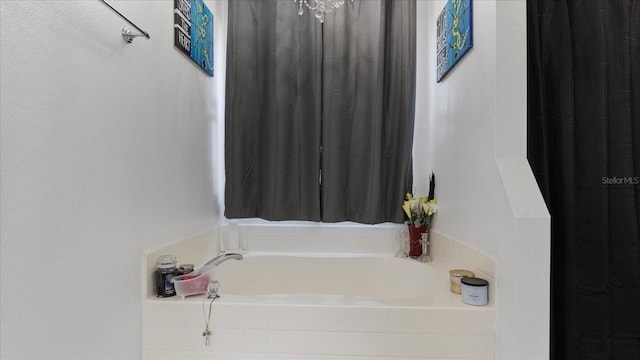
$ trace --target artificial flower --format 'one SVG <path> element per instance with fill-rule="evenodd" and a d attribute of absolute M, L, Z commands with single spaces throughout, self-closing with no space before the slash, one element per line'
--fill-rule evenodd
<path fill-rule="evenodd" d="M 430 224 L 431 217 L 437 212 L 436 200 L 427 200 L 427 196 L 423 196 L 416 199 L 411 193 L 407 193 L 405 197 L 406 201 L 403 203 L 402 207 L 408 219 L 408 223 L 417 227 Z"/>

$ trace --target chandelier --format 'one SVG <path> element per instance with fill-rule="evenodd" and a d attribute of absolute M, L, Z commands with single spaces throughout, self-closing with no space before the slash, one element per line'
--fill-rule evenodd
<path fill-rule="evenodd" d="M 345 0 L 294 0 L 294 3 L 297 3 L 299 7 L 298 12 L 299 15 L 303 15 L 304 11 L 303 4 L 310 10 L 314 12 L 314 16 L 322 23 L 324 22 L 325 14 L 330 12 L 344 4 Z"/>

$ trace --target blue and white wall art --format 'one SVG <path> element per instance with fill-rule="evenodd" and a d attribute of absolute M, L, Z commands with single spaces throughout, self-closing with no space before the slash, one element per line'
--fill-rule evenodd
<path fill-rule="evenodd" d="M 437 82 L 441 82 L 443 79 L 464 55 L 473 47 L 473 31 L 472 0 L 448 0 L 437 20 Z"/>
<path fill-rule="evenodd" d="M 202 0 L 174 0 L 174 45 L 182 52 L 188 56 L 210 76 L 214 75 L 213 48 L 213 15 Z"/>

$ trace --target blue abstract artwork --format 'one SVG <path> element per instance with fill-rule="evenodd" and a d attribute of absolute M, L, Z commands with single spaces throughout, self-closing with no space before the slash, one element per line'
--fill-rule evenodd
<path fill-rule="evenodd" d="M 444 8 L 438 17 L 436 26 L 437 30 L 437 82 L 441 82 L 444 78 L 451 70 L 473 46 L 473 31 L 472 0 L 448 0 Z"/>
<path fill-rule="evenodd" d="M 213 15 L 202 0 L 174 0 L 174 44 L 181 52 L 188 56 L 211 77 L 214 73 L 213 46 Z"/>

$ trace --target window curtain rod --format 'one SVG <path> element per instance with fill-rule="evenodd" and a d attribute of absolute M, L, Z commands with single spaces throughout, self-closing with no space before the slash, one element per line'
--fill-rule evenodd
<path fill-rule="evenodd" d="M 150 34 L 143 30 L 130 20 L 108 3 L 104 0 L 98 0 L 113 11 L 126 21 L 142 34 L 131 34 L 129 30 L 123 27 L 122 35 L 125 40 L 129 43 L 131 43 L 135 37 L 143 36 L 150 40 Z"/>

